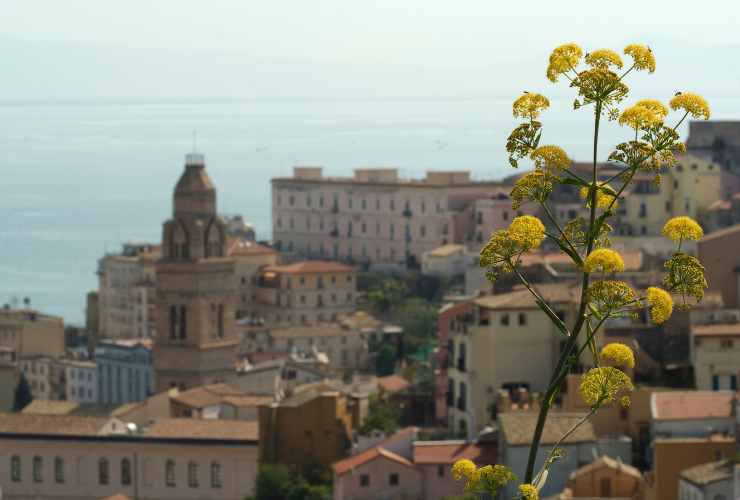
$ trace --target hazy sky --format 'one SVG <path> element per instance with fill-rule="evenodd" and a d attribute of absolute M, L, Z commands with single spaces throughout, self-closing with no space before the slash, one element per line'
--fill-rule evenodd
<path fill-rule="evenodd" d="M 660 39 L 674 39 L 698 44 L 723 45 L 740 43 L 740 30 L 736 29 L 740 11 L 737 1 L 705 1 L 701 2 L 634 0 L 607 1 L 415 0 L 171 0 L 3 0 L 0 9 L 0 34 L 28 40 L 87 42 L 145 48 L 194 49 L 244 52 L 263 60 L 341 62 L 410 62 L 445 65 L 468 64 L 482 60 L 516 58 L 518 49 L 547 53 L 553 45 L 575 39 L 584 45 L 613 45 L 637 38 L 648 43 Z"/>

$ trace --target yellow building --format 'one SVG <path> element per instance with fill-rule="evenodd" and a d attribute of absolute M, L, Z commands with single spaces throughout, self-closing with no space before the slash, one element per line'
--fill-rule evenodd
<path fill-rule="evenodd" d="M 61 317 L 46 315 L 34 310 L 26 309 L 0 309 L 0 348 L 5 348 L 15 355 L 10 357 L 14 360 L 22 357 L 31 356 L 47 356 L 53 358 L 58 358 L 64 355 L 65 349 L 64 324 Z"/>
<path fill-rule="evenodd" d="M 540 310 L 529 291 L 522 287 L 508 293 L 484 296 L 473 301 L 473 312 L 464 320 L 454 320 L 450 326 L 448 382 L 448 405 L 449 425 L 457 432 L 473 436 L 491 421 L 491 412 L 500 389 L 512 390 L 525 388 L 532 392 L 544 392 L 557 362 L 562 348 L 567 339 L 554 325 L 547 315 Z M 565 284 L 543 284 L 535 287 L 567 325 L 574 325 L 580 287 Z M 583 363 L 588 365 L 590 354 L 584 354 Z"/>

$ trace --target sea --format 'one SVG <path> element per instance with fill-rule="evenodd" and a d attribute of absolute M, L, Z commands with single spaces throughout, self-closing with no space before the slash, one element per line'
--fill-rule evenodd
<path fill-rule="evenodd" d="M 34 308 L 64 317 L 66 324 L 83 325 L 86 293 L 97 288 L 97 261 L 108 252 L 118 252 L 123 242 L 160 242 L 162 224 L 171 213 L 172 191 L 183 168 L 185 154 L 194 150 L 204 153 L 209 174 L 217 187 L 219 212 L 241 215 L 256 228 L 258 239 L 271 239 L 270 178 L 290 175 L 295 165 L 323 166 L 325 175 L 349 175 L 358 167 L 397 167 L 403 177 L 423 176 L 426 170 L 469 169 L 476 179 L 496 179 L 513 173 L 504 150 L 505 137 L 517 123 L 511 116 L 512 95 L 488 97 L 349 99 L 284 99 L 127 101 L 0 101 L 0 304 L 21 305 L 26 297 Z M 572 111 L 572 98 L 562 96 L 543 117 L 544 128 L 542 144 L 560 144 L 577 160 L 591 159 L 592 117 L 587 110 Z M 610 146 L 629 138 L 629 132 L 610 122 L 603 127 L 599 158 L 604 159 Z M 714 104 L 715 114 L 727 119 L 740 118 L 740 99 L 728 99 Z"/>

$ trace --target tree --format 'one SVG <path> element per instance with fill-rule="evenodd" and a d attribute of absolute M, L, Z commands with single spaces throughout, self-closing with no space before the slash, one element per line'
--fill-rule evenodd
<path fill-rule="evenodd" d="M 287 467 L 280 465 L 268 465 L 261 465 L 257 476 L 255 500 L 284 500 L 288 497 L 292 490 L 293 476 Z"/>
<path fill-rule="evenodd" d="M 368 435 L 374 430 L 378 430 L 388 434 L 392 434 L 400 427 L 399 420 L 399 416 L 396 410 L 378 399 L 373 399 L 370 404 L 368 415 L 362 424 L 359 430 L 360 434 L 364 435 Z"/>
<path fill-rule="evenodd" d="M 404 297 L 406 293 L 406 288 L 404 284 L 395 279 L 390 278 L 383 281 L 381 285 L 370 289 L 367 295 L 369 301 L 376 312 L 382 314 L 387 314 L 404 302 Z"/>
<path fill-rule="evenodd" d="M 21 412 L 33 399 L 30 387 L 24 374 L 21 372 L 19 380 L 14 393 L 13 412 Z"/>
<path fill-rule="evenodd" d="M 383 376 L 394 374 L 397 357 L 397 353 L 395 348 L 388 344 L 384 344 L 377 354 L 375 366 L 377 375 Z"/>

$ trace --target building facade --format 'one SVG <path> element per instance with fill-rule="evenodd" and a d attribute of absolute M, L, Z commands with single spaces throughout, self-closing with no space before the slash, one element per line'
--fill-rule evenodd
<path fill-rule="evenodd" d="M 238 300 L 234 259 L 227 257 L 227 242 L 226 225 L 216 212 L 216 190 L 206 171 L 203 154 L 187 154 L 185 169 L 175 188 L 173 198 L 173 217 L 164 223 L 161 257 L 156 263 L 156 339 L 154 347 L 154 359 L 156 386 L 158 392 L 171 387 L 185 388 L 226 381 L 234 376 L 235 348 L 238 343 L 235 320 Z"/>
<path fill-rule="evenodd" d="M 692 326 L 691 358 L 694 369 L 695 385 L 698 390 L 737 390 L 740 373 L 740 323 L 732 324 L 713 324 Z"/>
<path fill-rule="evenodd" d="M 96 347 L 95 354 L 97 369 L 97 384 L 98 402 L 102 404 L 120 404 L 145 400 L 153 393 L 155 385 L 153 378 L 153 364 L 151 342 L 147 341 L 124 340 L 102 342 Z"/>
<path fill-rule="evenodd" d="M 98 384 L 97 380 L 98 372 L 96 363 L 92 361 L 76 360 L 67 359 L 59 361 L 60 367 L 64 371 L 65 389 L 65 400 L 82 403 L 98 403 Z"/>
<path fill-rule="evenodd" d="M 272 205 L 273 235 L 276 245 L 282 250 L 299 254 L 309 258 L 321 258 L 362 263 L 393 265 L 418 265 L 422 253 L 449 243 L 463 242 L 472 223 L 469 213 L 462 213 L 473 199 L 484 196 L 499 183 L 473 181 L 468 171 L 428 172 L 424 179 L 402 179 L 394 168 L 356 169 L 352 178 L 324 177 L 321 167 L 295 167 L 293 177 L 272 179 Z"/>
<path fill-rule="evenodd" d="M 64 355 L 65 349 L 64 323 L 61 317 L 47 315 L 31 309 L 8 309 L 0 309 L 0 347 L 10 353 L 13 360 L 23 357 L 32 356 L 45 356 L 53 358 L 58 358 Z"/>
<path fill-rule="evenodd" d="M 357 296 L 357 268 L 336 262 L 322 261 L 305 261 L 286 265 L 276 265 L 264 267 L 260 272 L 257 294 L 258 309 L 265 323 L 277 325 L 293 325 L 335 321 L 341 316 L 355 312 Z"/>

